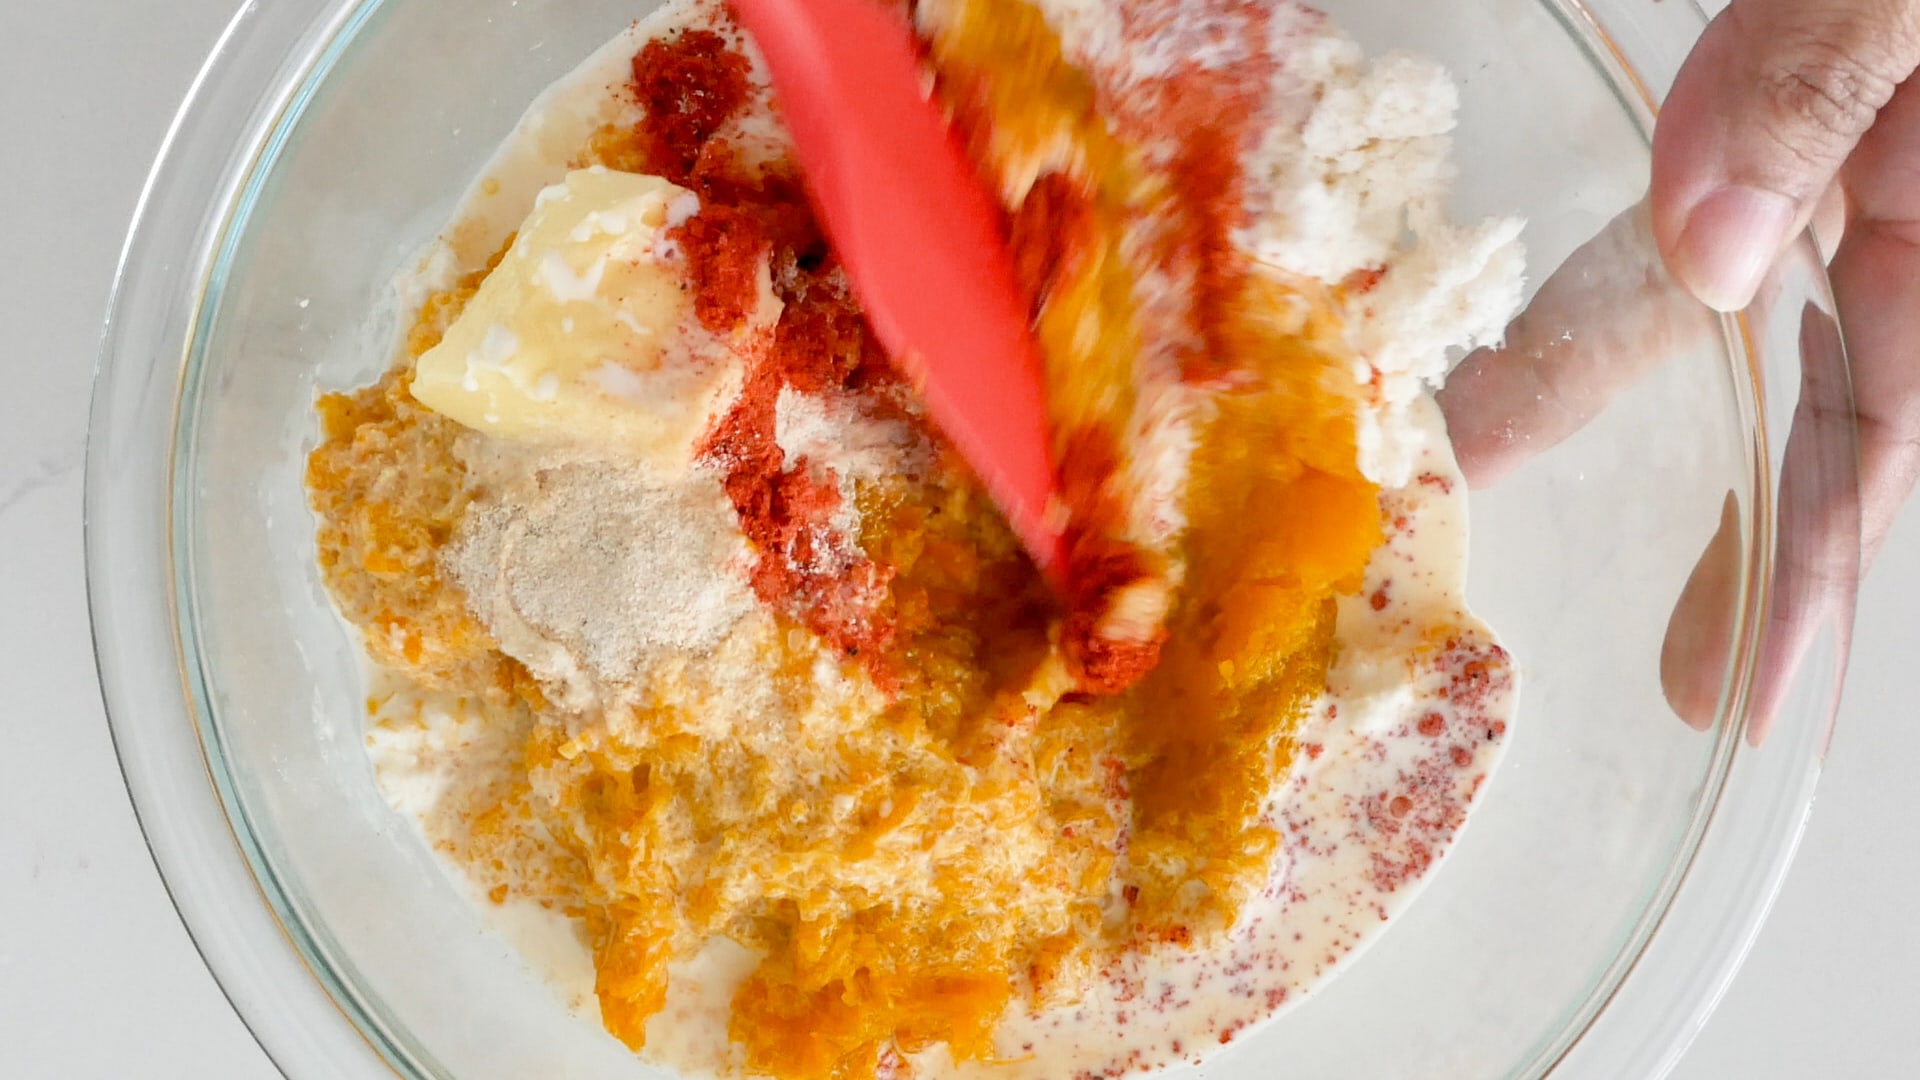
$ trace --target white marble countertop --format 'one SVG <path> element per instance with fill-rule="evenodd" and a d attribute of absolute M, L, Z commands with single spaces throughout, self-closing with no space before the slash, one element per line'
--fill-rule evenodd
<path fill-rule="evenodd" d="M 0 19 L 0 325 L 10 327 L 0 373 L 0 652 L 10 685 L 0 727 L 0 1077 L 21 1080 L 139 1077 L 250 1080 L 277 1075 L 228 1006 L 174 914 L 144 847 L 116 767 L 96 686 L 88 635 L 81 553 L 81 459 L 95 343 L 124 226 L 172 111 L 236 0 L 4 0 Z M 1869 583 L 1861 608 L 1853 675 L 1825 783 L 1799 860 L 1744 972 L 1677 1075 L 1684 1080 L 1906 1076 L 1920 1060 L 1920 1028 L 1897 1019 L 1920 1013 L 1920 927 L 1907 903 L 1920 889 L 1911 833 L 1920 726 L 1902 718 L 1914 700 L 1912 657 L 1920 643 L 1920 515 L 1909 511 Z"/>

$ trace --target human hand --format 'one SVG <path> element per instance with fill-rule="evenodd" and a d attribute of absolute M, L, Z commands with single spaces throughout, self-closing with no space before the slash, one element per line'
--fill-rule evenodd
<path fill-rule="evenodd" d="M 1785 245 L 1811 222 L 1826 249 L 1839 319 L 1848 339 L 1859 444 L 1859 562 L 1871 562 L 1920 473 L 1920 78 L 1920 0 L 1737 0 L 1710 25 L 1675 83 L 1656 130 L 1651 198 L 1655 234 L 1672 272 L 1703 301 L 1724 311 L 1746 306 Z M 1848 604 L 1857 582 L 1840 568 L 1850 514 L 1827 507 L 1833 518 L 1797 530 L 1805 563 L 1780 580 L 1766 659 L 1779 662 L 1776 683 L 1790 674 L 1810 612 Z M 1814 328 L 1802 347 L 1833 349 L 1830 332 Z M 1778 695 L 1758 697 L 1759 733 Z"/>
<path fill-rule="evenodd" d="M 1676 356 L 1720 350 L 1724 324 L 1669 274 L 1653 241 L 1650 209 L 1644 201 L 1616 218 L 1549 277 L 1524 313 L 1510 325 L 1501 348 L 1477 350 L 1453 372 L 1439 398 L 1463 472 L 1473 489 L 1489 488 L 1529 459 L 1550 449 L 1600 415 L 1617 395 Z M 1748 736 L 1756 743 L 1764 736 L 1804 656 L 1826 630 L 1843 662 L 1860 567 L 1860 519 L 1851 395 L 1837 327 L 1830 315 L 1811 305 L 1799 312 L 1779 311 L 1778 286 L 1766 289 L 1746 317 L 1754 335 L 1775 341 L 1795 323 L 1773 326 L 1777 319 L 1797 320 L 1801 379 L 1777 488 L 1773 591 L 1748 704 Z M 1661 646 L 1660 671 L 1663 688 L 1674 711 L 1690 725 L 1704 729 L 1715 720 L 1729 664 L 1747 554 L 1739 501 L 1729 492 L 1712 539 L 1681 591 Z M 1810 264 L 1815 256 L 1803 245 L 1789 255 Z"/>
<path fill-rule="evenodd" d="M 1705 32 L 1668 98 L 1656 132 L 1652 196 L 1655 233 L 1675 275 L 1706 303 L 1725 311 L 1745 306 L 1783 246 L 1811 221 L 1831 254 L 1831 277 L 1852 360 L 1859 425 L 1864 550 L 1870 560 L 1920 473 L 1920 79 L 1920 0 L 1737 0 Z"/>
<path fill-rule="evenodd" d="M 1650 204 L 1624 215 L 1557 272 L 1512 330 L 1506 348 L 1469 357 L 1442 397 L 1468 479 L 1480 487 L 1579 428 L 1622 388 L 1714 326 L 1684 292 L 1724 311 L 1754 302 L 1769 268 L 1810 221 L 1822 242 L 1853 358 L 1853 395 L 1840 372 L 1837 329 L 1816 309 L 1802 313 L 1803 384 L 1781 478 L 1775 588 L 1751 705 L 1750 737 L 1762 738 L 1802 654 L 1823 626 L 1848 627 L 1861 563 L 1876 551 L 1920 471 L 1920 79 L 1920 0 L 1736 0 L 1703 35 L 1660 115 Z M 1662 682 L 1677 713 L 1699 727 L 1711 722 L 1718 700 L 1739 563 L 1738 522 L 1730 503 L 1719 530 L 1683 591 L 1662 650 Z M 1849 414 L 1858 423 L 1859 502 L 1844 486 L 1811 481 L 1852 465 Z M 1673 277 L 1637 252 L 1656 245 Z M 1569 340 L 1561 326 L 1582 328 Z"/>

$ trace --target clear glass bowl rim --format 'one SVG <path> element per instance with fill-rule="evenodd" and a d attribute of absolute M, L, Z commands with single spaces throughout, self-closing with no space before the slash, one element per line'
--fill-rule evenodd
<path fill-rule="evenodd" d="M 406 1054 L 315 956 L 274 886 L 269 865 L 236 819 L 234 793 L 206 749 L 208 697 L 182 633 L 173 533 L 175 427 L 188 365 L 209 321 L 212 271 L 239 206 L 314 85 L 310 73 L 323 71 L 385 0 L 338 0 L 306 9 L 247 0 L 216 43 L 168 132 L 138 205 L 116 277 L 96 377 L 86 468 L 86 563 L 96 658 L 116 753 L 151 853 L 183 922 L 237 1014 L 283 1074 L 294 1077 L 407 1074 Z M 1619 980 L 1596 996 L 1585 1022 L 1546 1050 L 1527 1075 L 1546 1075 L 1574 1053 L 1606 1064 L 1596 1075 L 1660 1077 L 1670 1070 L 1723 994 L 1760 928 L 1799 843 L 1831 729 L 1832 712 L 1807 718 L 1764 776 L 1739 771 L 1757 756 L 1740 748 L 1740 723 L 1720 725 L 1733 768 L 1707 804 L 1692 851 L 1676 865 L 1675 891 L 1617 962 Z M 1756 579 L 1763 611 L 1775 528 L 1771 498 L 1756 499 Z M 1826 671 L 1816 662 L 1801 678 L 1830 683 L 1826 697 L 1837 705 L 1843 650 Z M 1691 889 L 1714 854 L 1718 886 Z M 1815 271 L 1813 289 L 1827 310 L 1833 309 L 1823 272 Z M 1766 808 L 1766 813 L 1724 813 L 1731 802 Z M 1820 265 L 1807 241 L 1799 261 Z M 1623 56 L 1618 59 L 1632 81 L 1642 82 Z"/>

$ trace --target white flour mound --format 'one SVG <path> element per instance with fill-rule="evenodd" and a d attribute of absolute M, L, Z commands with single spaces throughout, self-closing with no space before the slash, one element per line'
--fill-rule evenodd
<path fill-rule="evenodd" d="M 1292 0 L 1276 0 L 1267 11 L 1267 54 L 1277 59 L 1257 143 L 1244 151 L 1248 221 L 1235 240 L 1251 256 L 1284 272 L 1334 286 L 1365 273 L 1378 279 L 1372 290 L 1353 294 L 1344 311 L 1353 347 L 1366 363 L 1355 377 L 1376 390 L 1360 420 L 1360 466 L 1369 479 L 1389 489 L 1405 485 L 1429 435 L 1407 412 L 1422 394 L 1436 388 L 1459 352 L 1499 342 L 1524 298 L 1524 259 L 1519 218 L 1497 218 L 1464 227 L 1450 222 L 1445 209 L 1455 175 L 1452 159 L 1459 94 L 1447 71 L 1433 60 L 1398 51 L 1372 58 L 1322 13 Z M 1035 0 L 1077 64 L 1111 73 L 1130 85 L 1148 86 L 1181 62 L 1207 69 L 1236 61 L 1236 5 L 1205 0 Z M 1152 13 L 1160 29 L 1151 48 L 1127 42 L 1122 30 L 1129 14 Z"/>

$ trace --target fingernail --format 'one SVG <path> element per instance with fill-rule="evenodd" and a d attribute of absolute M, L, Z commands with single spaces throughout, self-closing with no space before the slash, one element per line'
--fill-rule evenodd
<path fill-rule="evenodd" d="M 1680 238 L 1675 269 L 1685 285 L 1705 304 L 1723 312 L 1739 311 L 1750 304 L 1794 225 L 1798 212 L 1794 202 L 1776 193 L 1738 185 L 1723 188 L 1702 201 L 1693 211 Z"/>

